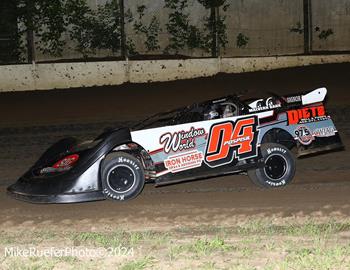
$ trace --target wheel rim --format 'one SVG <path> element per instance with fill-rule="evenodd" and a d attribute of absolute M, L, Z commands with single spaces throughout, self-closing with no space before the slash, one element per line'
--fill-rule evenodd
<path fill-rule="evenodd" d="M 110 170 L 107 176 L 107 183 L 110 189 L 111 189 L 117 193 L 123 193 L 127 192 L 132 189 L 135 184 L 135 175 L 133 171 L 129 166 L 125 165 L 117 165 Z"/>
<path fill-rule="evenodd" d="M 265 161 L 265 165 L 264 170 L 267 177 L 274 181 L 277 181 L 284 177 L 286 173 L 288 165 L 286 159 L 282 155 L 278 154 L 276 154 L 269 156 Z"/>

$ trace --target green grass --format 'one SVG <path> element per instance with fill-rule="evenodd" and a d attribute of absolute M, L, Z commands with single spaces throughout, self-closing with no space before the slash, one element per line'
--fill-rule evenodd
<path fill-rule="evenodd" d="M 152 267 L 154 259 L 153 257 L 147 256 L 137 260 L 131 261 L 126 263 L 119 268 L 121 270 L 141 270 L 146 268 L 147 267 Z"/>
<path fill-rule="evenodd" d="M 217 267 L 215 262 L 206 262 L 202 263 L 199 267 L 199 269 L 204 270 L 215 270 L 219 268 Z"/>
<path fill-rule="evenodd" d="M 94 261 L 82 261 L 75 257 L 67 256 L 66 257 L 54 258 L 22 258 L 18 257 L 10 258 L 6 259 L 0 266 L 0 270 L 44 270 L 61 269 L 61 267 L 57 267 L 58 263 L 68 266 L 72 269 L 79 270 L 90 270 L 100 269 L 101 263 L 98 264 Z"/>
<path fill-rule="evenodd" d="M 194 235 L 213 234 L 218 234 L 222 235 L 227 233 L 228 232 L 228 228 L 227 227 L 212 225 L 198 225 L 200 226 L 190 227 L 192 226 L 180 227 L 175 228 L 172 232 L 176 233 L 189 234 Z"/>
<path fill-rule="evenodd" d="M 49 240 L 54 239 L 58 236 L 55 232 L 49 231 L 34 231 L 32 232 L 24 231 L 16 233 L 14 232 L 9 232 L 1 231 L 0 234 L 0 244 L 6 245 L 25 244 L 36 244 L 36 245 Z"/>
<path fill-rule="evenodd" d="M 65 263 L 71 264 L 79 262 L 79 259 L 77 257 L 71 256 L 65 256 L 57 258 L 62 262 L 67 262 Z"/>
<path fill-rule="evenodd" d="M 223 252 L 229 251 L 233 249 L 233 247 L 227 244 L 226 244 L 224 240 L 218 237 L 214 237 L 213 239 L 197 239 L 189 243 L 184 244 L 180 245 L 175 245 L 171 247 L 168 256 L 171 260 L 175 260 L 177 259 L 179 255 L 185 254 L 190 255 L 203 256 L 213 254 L 213 253 L 222 251 Z"/>
<path fill-rule="evenodd" d="M 334 247 L 321 246 L 316 244 L 311 247 L 305 248 L 297 248 L 289 252 L 284 261 L 278 263 L 273 266 L 279 269 L 294 269 L 298 270 L 307 269 L 350 269 L 350 262 L 345 260 L 350 257 L 350 245 L 332 246 Z"/>
<path fill-rule="evenodd" d="M 55 265 L 57 264 L 57 260 L 53 259 L 43 258 L 31 258 L 27 259 L 13 258 L 13 259 L 9 260 L 6 265 L 7 265 L 5 269 L 14 270 L 50 270 L 54 269 Z"/>
<path fill-rule="evenodd" d="M 247 223 L 243 225 L 232 228 L 231 232 L 240 235 L 249 235 L 253 234 L 266 235 L 278 235 L 301 236 L 313 236 L 333 234 L 338 232 L 350 230 L 350 223 L 338 223 L 333 220 L 331 220 L 326 223 L 315 223 L 312 219 L 303 224 L 295 224 L 277 225 L 265 220 L 254 220 Z"/>
<path fill-rule="evenodd" d="M 219 251 L 228 251 L 232 249 L 232 246 L 226 244 L 224 240 L 218 237 L 214 237 L 216 238 L 210 240 L 206 239 L 199 239 L 197 240 L 193 243 L 187 246 L 189 252 L 193 252 L 194 253 L 207 255 L 208 254 Z"/>
<path fill-rule="evenodd" d="M 159 245 L 166 243 L 168 236 L 166 233 L 161 233 L 152 231 L 136 232 L 116 231 L 111 233 L 89 232 L 83 232 L 75 234 L 72 237 L 73 242 L 77 245 L 84 244 L 91 244 L 95 246 L 101 246 L 106 248 L 111 247 L 126 246 L 124 247 L 136 246 L 143 242 L 148 241 L 154 244 Z"/>
<path fill-rule="evenodd" d="M 250 257 L 255 253 L 253 252 L 257 252 L 253 247 L 245 246 L 243 247 L 242 247 L 238 249 L 242 254 L 243 257 Z"/>
<path fill-rule="evenodd" d="M 69 266 L 73 269 L 111 269 L 135 269 L 156 268 L 161 269 L 165 266 L 176 269 L 188 266 L 197 269 L 240 269 L 244 270 L 257 268 L 266 270 L 275 269 L 285 270 L 290 269 L 312 269 L 316 270 L 331 269 L 350 269 L 350 243 L 346 237 L 350 234 L 350 222 L 329 220 L 321 224 L 310 218 L 303 223 L 288 223 L 276 224 L 267 219 L 255 219 L 245 223 L 230 227 L 214 226 L 181 227 L 168 231 L 154 231 L 150 230 L 133 232 L 120 230 L 105 232 L 56 232 L 46 231 L 12 232 L 2 231 L 0 235 L 0 247 L 23 247 L 38 246 L 43 248 L 48 247 L 63 247 L 67 246 L 116 248 L 123 247 L 134 250 L 133 255 L 104 258 L 78 258 L 70 256 L 57 258 L 36 258 L 0 257 L 0 269 L 30 270 L 41 269 L 47 270 L 63 266 Z"/>
<path fill-rule="evenodd" d="M 301 224 L 292 223 L 280 225 L 274 224 L 272 220 L 266 219 L 253 219 L 241 225 L 230 227 L 226 227 L 210 225 L 180 227 L 173 230 L 172 232 L 176 234 L 180 233 L 180 234 L 203 235 L 219 235 L 223 237 L 227 235 L 233 235 L 231 234 L 242 235 L 278 235 L 301 236 L 309 236 L 333 234 L 338 232 L 350 230 L 350 222 L 338 222 L 332 219 L 324 223 L 318 223 L 312 219 L 308 219 L 305 223 Z"/>

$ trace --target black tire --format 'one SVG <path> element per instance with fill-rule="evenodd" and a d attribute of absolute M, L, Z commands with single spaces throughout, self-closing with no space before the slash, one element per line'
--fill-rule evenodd
<path fill-rule="evenodd" d="M 101 167 L 101 178 L 102 190 L 107 198 L 120 201 L 133 199 L 141 192 L 144 186 L 145 181 L 143 168 L 139 160 L 133 156 L 129 154 L 122 152 L 117 152 L 108 155 L 103 161 Z"/>
<path fill-rule="evenodd" d="M 295 174 L 296 165 L 294 156 L 293 155 L 288 148 L 280 144 L 272 143 L 261 144 L 261 153 L 264 160 L 265 166 L 250 170 L 247 172 L 249 177 L 253 183 L 261 187 L 267 188 L 280 187 L 289 184 L 292 180 Z"/>

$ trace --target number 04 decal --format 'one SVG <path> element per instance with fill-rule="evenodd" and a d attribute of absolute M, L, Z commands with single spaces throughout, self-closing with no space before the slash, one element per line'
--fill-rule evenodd
<path fill-rule="evenodd" d="M 231 163 L 235 158 L 236 161 L 257 156 L 257 145 L 258 129 L 257 131 L 258 119 L 255 115 L 251 117 L 238 119 L 236 122 L 228 121 L 215 124 L 211 126 L 209 137 L 206 149 L 205 160 L 204 160 L 207 165 L 211 167 L 216 167 Z"/>

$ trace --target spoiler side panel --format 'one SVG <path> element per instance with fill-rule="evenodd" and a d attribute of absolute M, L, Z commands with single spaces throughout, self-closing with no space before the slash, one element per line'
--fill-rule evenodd
<path fill-rule="evenodd" d="M 275 120 L 266 123 L 262 123 L 259 127 L 260 132 L 259 133 L 258 143 L 262 142 L 266 134 L 274 129 L 280 129 L 286 131 L 294 140 L 296 144 L 298 152 L 298 157 L 310 154 L 339 149 L 343 148 L 340 136 L 331 117 L 327 112 L 323 104 L 317 103 L 287 110 L 278 114 Z M 312 100 L 309 96 L 308 100 Z"/>

